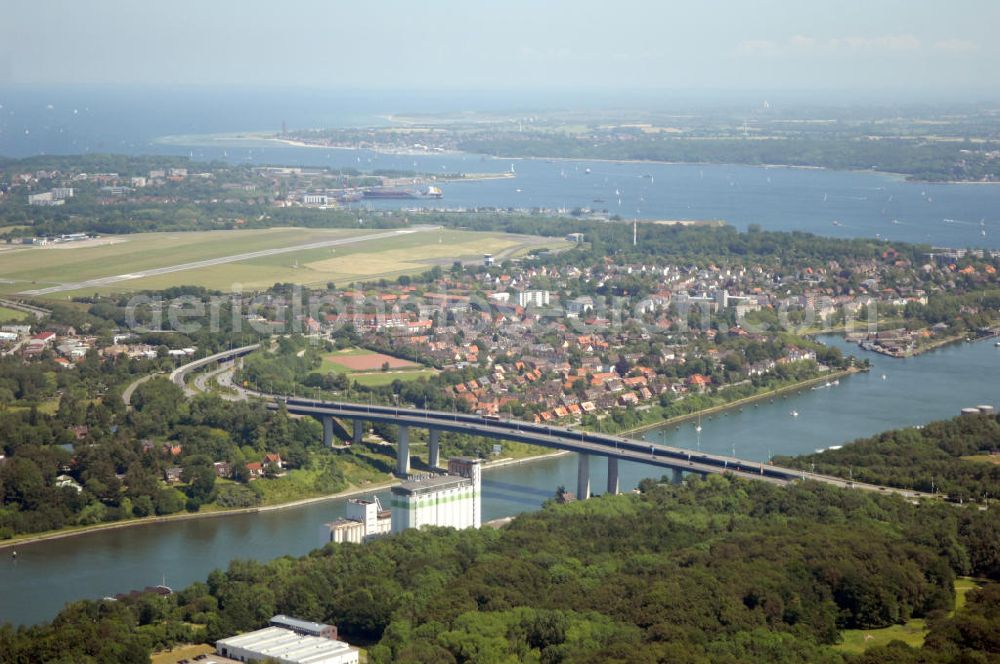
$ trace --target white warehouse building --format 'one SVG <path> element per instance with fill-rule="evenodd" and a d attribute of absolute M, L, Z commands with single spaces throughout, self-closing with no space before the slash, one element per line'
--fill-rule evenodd
<path fill-rule="evenodd" d="M 286 664 L 359 664 L 359 651 L 344 642 L 315 636 L 303 635 L 284 628 L 274 626 L 216 641 L 216 653 L 223 657 L 243 662 L 266 661 L 274 660 Z"/>

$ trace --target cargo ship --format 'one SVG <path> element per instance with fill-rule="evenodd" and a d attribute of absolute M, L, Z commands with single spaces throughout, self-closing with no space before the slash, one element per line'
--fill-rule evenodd
<path fill-rule="evenodd" d="M 430 198 L 439 199 L 443 197 L 443 192 L 439 187 L 433 186 L 428 186 L 420 190 L 384 189 L 368 189 L 363 192 L 363 198 L 368 199 L 411 199 Z"/>

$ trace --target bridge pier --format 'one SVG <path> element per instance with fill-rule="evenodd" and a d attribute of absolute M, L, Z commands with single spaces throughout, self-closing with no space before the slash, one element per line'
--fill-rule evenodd
<path fill-rule="evenodd" d="M 409 440 L 409 426 L 398 426 L 398 433 L 397 463 L 396 474 L 401 477 L 405 477 L 409 475 L 410 469 Z"/>
<path fill-rule="evenodd" d="M 324 416 L 321 418 L 323 429 L 323 445 L 326 447 L 333 447 L 334 433 L 333 420 L 332 416 Z"/>
<path fill-rule="evenodd" d="M 439 463 L 440 449 L 440 430 L 432 428 L 429 431 L 429 453 L 428 462 L 429 466 L 433 468 L 438 467 Z"/>
<path fill-rule="evenodd" d="M 587 500 L 590 496 L 590 485 L 589 470 L 590 454 L 578 453 L 577 500 Z"/>
<path fill-rule="evenodd" d="M 615 495 L 619 493 L 619 459 L 616 457 L 610 457 L 609 455 L 608 460 L 607 485 L 607 494 L 611 495 Z"/>
<path fill-rule="evenodd" d="M 671 475 L 672 483 L 675 484 L 681 484 L 683 481 L 683 471 L 680 469 L 674 468 Z"/>
<path fill-rule="evenodd" d="M 364 424 L 362 420 L 358 419 L 353 419 L 353 444 L 360 444 L 363 438 Z"/>

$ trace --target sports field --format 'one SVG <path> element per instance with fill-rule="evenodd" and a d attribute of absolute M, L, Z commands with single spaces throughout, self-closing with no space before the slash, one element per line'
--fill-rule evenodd
<path fill-rule="evenodd" d="M 416 363 L 364 349 L 352 348 L 330 353 L 324 357 L 321 367 L 323 373 L 331 372 L 347 374 L 349 378 L 367 386 L 387 385 L 397 379 L 404 381 L 414 380 L 420 377 L 428 377 L 436 374 L 436 370 L 428 368 Z M 382 371 L 384 365 L 388 365 L 388 370 Z"/>
<path fill-rule="evenodd" d="M 330 230 L 284 228 L 274 229 L 177 233 L 154 233 L 109 237 L 79 247 L 71 244 L 5 250 L 0 261 L 0 294 L 39 291 L 35 296 L 64 299 L 68 295 L 161 289 L 181 285 L 195 285 L 224 291 L 264 289 L 279 281 L 318 286 L 332 281 L 342 286 L 360 280 L 419 273 L 435 265 L 450 266 L 454 260 L 477 260 L 486 252 L 501 258 L 523 254 L 535 247 L 568 247 L 563 239 L 492 233 L 480 233 L 441 229 L 398 229 Z M 283 252 L 242 258 L 242 254 L 274 250 Z M 200 261 L 216 262 L 209 265 L 187 266 Z M 145 275 L 150 269 L 168 273 Z M 338 245 L 317 247 L 317 243 Z"/>

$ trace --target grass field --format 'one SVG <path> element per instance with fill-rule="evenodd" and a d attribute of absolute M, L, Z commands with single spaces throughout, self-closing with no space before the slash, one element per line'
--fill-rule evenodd
<path fill-rule="evenodd" d="M 923 619 L 913 619 L 902 625 L 894 625 L 887 628 L 867 630 L 842 630 L 844 641 L 834 647 L 843 652 L 854 654 L 859 654 L 872 647 L 882 646 L 896 640 L 900 640 L 912 647 L 918 648 L 922 645 L 927 632 L 926 623 Z"/>
<path fill-rule="evenodd" d="M 355 373 L 351 374 L 351 378 L 360 384 L 369 387 L 374 387 L 387 385 L 398 379 L 405 382 L 406 381 L 416 380 L 422 377 L 428 378 L 437 374 L 436 370 L 430 369 L 422 369 L 418 370 L 381 372 Z"/>
<path fill-rule="evenodd" d="M 359 348 L 348 348 L 324 356 L 320 369 L 322 373 L 330 372 L 347 374 L 352 380 L 369 387 L 387 385 L 398 379 L 404 381 L 415 380 L 421 377 L 429 377 L 437 374 L 436 370 L 408 361 Z M 381 366 L 387 362 L 390 367 L 390 371 L 382 371 Z"/>
<path fill-rule="evenodd" d="M 973 455 L 971 456 L 966 456 L 960 457 L 964 460 L 979 463 L 985 463 L 997 465 L 1000 465 L 1000 455 Z"/>
<path fill-rule="evenodd" d="M 328 492 L 318 489 L 316 484 L 323 474 L 327 463 L 331 463 L 332 459 L 318 458 L 314 460 L 314 467 L 307 469 L 297 469 L 288 471 L 281 477 L 256 481 L 255 486 L 261 493 L 263 505 L 272 505 L 327 495 Z M 349 456 L 338 457 L 336 461 L 349 485 L 358 487 L 387 480 L 389 477 L 360 461 Z M 381 461 L 391 466 L 394 461 L 392 457 L 384 456 Z"/>
<path fill-rule="evenodd" d="M 83 294 L 162 289 L 179 285 L 195 285 L 226 291 L 237 285 L 246 290 L 266 288 L 277 282 L 292 282 L 307 285 L 322 285 L 332 281 L 342 286 L 354 281 L 418 273 L 436 265 L 449 266 L 455 260 L 480 258 L 483 253 L 510 256 L 526 253 L 531 247 L 568 247 L 563 239 L 438 229 L 341 246 L 303 250 L 80 289 Z M 102 238 L 101 242 L 75 247 L 71 244 L 6 250 L 0 263 L 0 278 L 14 283 L 0 283 L 0 293 L 10 293 L 182 264 L 250 252 L 390 231 L 364 230 L 282 228 L 278 229 L 176 233 L 152 233 Z M 49 295 L 63 300 L 71 291 Z"/>
<path fill-rule="evenodd" d="M 966 577 L 960 577 L 955 581 L 956 601 L 955 611 L 962 609 L 966 603 L 966 596 L 969 591 L 979 588 L 980 584 L 973 579 Z"/>
<path fill-rule="evenodd" d="M 29 314 L 24 312 L 0 306 L 0 322 L 14 322 L 23 320 L 29 317 Z"/>
<path fill-rule="evenodd" d="M 921 647 L 927 634 L 926 620 L 920 619 L 913 619 L 902 625 L 895 625 L 886 628 L 867 630 L 842 630 L 843 642 L 834 647 L 840 651 L 852 654 L 860 654 L 868 648 L 885 645 L 895 640 L 899 640 L 913 647 Z M 965 604 L 967 592 L 980 586 L 972 579 L 963 577 L 956 580 L 955 584 L 956 602 L 956 610 L 960 610 Z"/>
<path fill-rule="evenodd" d="M 60 403 L 60 399 L 58 397 L 46 400 L 37 404 L 36 408 L 39 413 L 46 415 L 55 415 L 58 411 Z M 31 406 L 27 405 L 11 405 L 6 407 L 8 412 L 30 412 Z"/>

